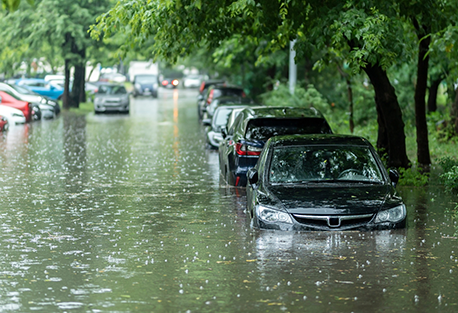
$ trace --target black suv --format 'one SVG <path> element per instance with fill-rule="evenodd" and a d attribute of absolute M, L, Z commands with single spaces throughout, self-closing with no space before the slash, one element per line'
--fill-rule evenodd
<path fill-rule="evenodd" d="M 242 110 L 229 128 L 222 131 L 224 140 L 219 144 L 219 160 L 221 173 L 229 185 L 240 186 L 246 186 L 246 174 L 249 169 L 255 166 L 266 141 L 271 137 L 280 135 L 299 134 L 328 134 L 332 133 L 331 128 L 321 113 L 314 108 L 272 107 L 251 107 Z"/>

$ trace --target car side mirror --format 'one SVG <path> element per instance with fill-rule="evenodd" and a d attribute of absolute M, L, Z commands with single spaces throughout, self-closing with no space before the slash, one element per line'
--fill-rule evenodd
<path fill-rule="evenodd" d="M 400 176 L 396 169 L 390 169 L 389 172 L 389 176 L 392 183 L 395 188 L 399 180 Z"/>
<path fill-rule="evenodd" d="M 203 119 L 202 122 L 203 126 L 211 126 L 211 119 Z"/>
<path fill-rule="evenodd" d="M 249 184 L 253 186 L 254 185 L 258 182 L 258 171 L 254 168 L 250 168 L 247 173 L 247 177 Z"/>
<path fill-rule="evenodd" d="M 221 130 L 222 137 L 225 139 L 227 136 L 227 127 L 222 127 Z"/>

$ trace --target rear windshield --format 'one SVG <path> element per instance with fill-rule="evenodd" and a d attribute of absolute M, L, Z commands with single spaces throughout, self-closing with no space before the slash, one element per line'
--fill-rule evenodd
<path fill-rule="evenodd" d="M 100 94 L 105 94 L 112 95 L 116 94 L 117 95 L 122 94 L 126 94 L 127 92 L 124 86 L 106 85 L 100 85 L 97 93 Z"/>
<path fill-rule="evenodd" d="M 330 127 L 324 119 L 320 118 L 297 118 L 293 119 L 287 118 L 265 118 L 261 119 L 254 119 L 249 121 L 244 138 L 251 140 L 266 140 L 271 137 L 280 135 L 301 134 L 309 134 L 332 133 Z"/>
<path fill-rule="evenodd" d="M 213 97 L 215 98 L 228 96 L 241 97 L 245 96 L 245 95 L 242 89 L 234 88 L 229 88 L 219 89 L 215 88 L 213 92 Z"/>
<path fill-rule="evenodd" d="M 141 84 L 153 83 L 157 83 L 158 79 L 157 76 L 153 75 L 148 75 L 150 76 L 136 76 L 135 78 L 135 82 Z"/>

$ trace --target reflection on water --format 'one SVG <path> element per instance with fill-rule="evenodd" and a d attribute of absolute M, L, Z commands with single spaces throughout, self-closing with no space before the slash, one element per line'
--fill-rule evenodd
<path fill-rule="evenodd" d="M 458 306 L 457 271 L 458 260 L 456 240 L 456 197 L 436 187 L 400 190 L 408 208 L 409 220 L 407 230 L 368 232 L 308 232 L 298 233 L 253 230 L 245 213 L 245 190 L 227 187 L 219 177 L 218 152 L 205 150 L 203 133 L 196 119 L 195 91 L 162 89 L 158 99 L 138 98 L 133 101 L 130 115 L 94 115 L 80 116 L 63 113 L 58 119 L 16 128 L 0 138 L 0 311 L 113 311 L 120 312 L 143 311 L 165 312 L 208 311 L 319 311 L 354 312 L 391 311 L 456 311 Z"/>

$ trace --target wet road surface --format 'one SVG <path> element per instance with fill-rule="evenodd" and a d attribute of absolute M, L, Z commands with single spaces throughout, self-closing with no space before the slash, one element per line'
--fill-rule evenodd
<path fill-rule="evenodd" d="M 0 311 L 89 312 L 374 312 L 406 311 L 411 312 L 458 312 L 458 233 L 456 197 L 436 186 L 400 189 L 408 209 L 408 229 L 399 231 L 290 233 L 252 230 L 244 213 L 245 201 L 244 190 L 226 187 L 219 179 L 217 152 L 204 149 L 204 135 L 197 121 L 195 90 L 161 90 L 159 99 L 139 98 L 133 100 L 130 115 L 79 115 L 65 113 L 55 120 L 14 127 L 0 138 Z"/>

